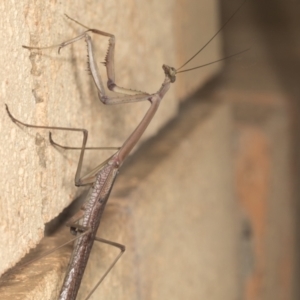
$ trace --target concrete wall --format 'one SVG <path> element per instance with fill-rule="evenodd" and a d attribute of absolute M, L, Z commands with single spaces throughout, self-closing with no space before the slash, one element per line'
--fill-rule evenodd
<path fill-rule="evenodd" d="M 296 140 L 297 109 L 298 83 L 295 71 L 298 61 L 296 31 L 288 30 L 291 21 L 294 10 L 291 2 L 288 10 L 283 2 L 258 1 L 248 1 L 223 32 L 224 45 L 217 39 L 194 65 L 210 61 L 223 56 L 220 51 L 223 46 L 227 56 L 250 47 L 251 51 L 227 61 L 222 73 L 204 88 L 199 88 L 220 69 L 221 65 L 188 74 L 181 74 L 163 102 L 142 144 L 123 166 L 107 206 L 98 235 L 126 245 L 126 252 L 91 299 L 201 299 L 216 300 L 223 299 L 270 300 L 297 299 L 295 240 L 297 206 L 294 199 L 297 150 L 291 140 Z M 144 103 L 107 107 L 98 102 L 94 87 L 84 70 L 86 62 L 84 42 L 62 50 L 60 57 L 55 50 L 45 50 L 34 54 L 20 48 L 21 44 L 48 45 L 62 41 L 79 33 L 82 29 L 62 17 L 65 12 L 85 24 L 115 33 L 117 38 L 116 73 L 119 84 L 147 91 L 156 91 L 164 78 L 160 68 L 163 63 L 179 66 L 217 31 L 219 21 L 223 23 L 239 5 L 240 1 L 221 2 L 222 22 L 219 18 L 219 8 L 214 1 L 147 1 L 99 3 L 92 1 L 76 4 L 66 1 L 62 4 L 37 1 L 11 5 L 5 2 L 1 5 L 6 46 L 1 48 L 2 81 L 1 101 L 8 103 L 15 116 L 28 123 L 83 127 L 90 130 L 91 145 L 120 145 L 140 120 L 148 105 Z M 68 228 L 60 227 L 77 208 L 72 205 L 53 220 L 73 199 L 85 193 L 72 185 L 78 154 L 58 151 L 49 146 L 47 131 L 20 128 L 10 122 L 3 107 L 1 128 L 3 168 L 1 206 L 1 267 L 3 271 L 15 264 L 29 249 L 38 245 L 25 259 L 30 260 L 70 239 Z M 0 299 L 56 299 L 72 249 L 71 244 L 38 261 L 4 276 L 0 286 Z M 96 243 L 78 298 L 82 299 L 117 255 L 119 250 Z M 80 145 L 80 137 L 55 134 L 56 139 L 70 145 Z M 98 153 L 88 153 L 84 172 L 96 161 L 101 162 L 104 156 Z M 108 43 L 103 37 L 95 40 L 101 62 Z M 47 236 L 43 240 L 44 224 L 52 220 L 46 227 Z"/>
<path fill-rule="evenodd" d="M 160 86 L 164 77 L 161 67 L 163 63 L 178 66 L 194 53 L 216 32 L 218 25 L 218 11 L 216 1 L 205 2 L 193 1 L 135 1 L 86 1 L 78 3 L 71 1 L 56 2 L 32 1 L 15 2 L 5 1 L 1 3 L 1 25 L 2 31 L 1 66 L 1 149 L 2 164 L 0 180 L 3 192 L 1 198 L 1 230 L 2 242 L 0 264 L 2 273 L 12 266 L 40 242 L 44 234 L 44 225 L 55 217 L 83 191 L 74 187 L 74 175 L 79 154 L 74 151 L 60 152 L 49 146 L 48 130 L 35 130 L 17 126 L 10 121 L 3 104 L 7 103 L 13 115 L 19 119 L 30 124 L 85 128 L 89 130 L 90 136 L 89 145 L 98 146 L 119 146 L 127 137 L 140 120 L 148 107 L 148 103 L 139 103 L 109 107 L 102 105 L 97 98 L 97 94 L 90 77 L 86 71 L 86 47 L 83 41 L 63 49 L 59 56 L 56 49 L 37 51 L 24 50 L 21 45 L 42 46 L 53 45 L 75 36 L 82 32 L 82 28 L 64 17 L 66 13 L 84 24 L 104 30 L 115 34 L 117 39 L 116 54 L 116 73 L 118 83 L 122 86 L 154 93 Z M 53 298 L 59 288 L 68 254 L 63 261 L 61 253 L 58 264 L 54 263 L 55 259 L 50 257 L 36 267 L 32 264 L 24 272 L 17 270 L 12 290 L 1 290 L 1 294 L 8 298 L 48 299 Z M 203 84 L 222 66 L 218 64 L 206 69 L 196 75 L 181 75 L 161 106 L 145 137 L 153 135 L 177 113 L 179 103 Z M 81 136 L 77 134 L 54 132 L 56 141 L 69 145 L 81 145 Z M 195 64 L 200 64 L 220 57 L 220 45 L 217 39 Z M 98 63 L 102 62 L 108 45 L 106 38 L 96 36 L 94 44 L 97 51 Z M 104 159 L 105 155 L 92 152 L 86 158 L 83 173 Z M 57 241 L 52 237 L 50 242 L 45 241 L 44 248 L 50 249 Z M 49 258 L 49 268 L 45 267 Z"/>

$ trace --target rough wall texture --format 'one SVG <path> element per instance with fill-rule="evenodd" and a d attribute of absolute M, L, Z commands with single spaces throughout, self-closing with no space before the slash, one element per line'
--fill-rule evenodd
<path fill-rule="evenodd" d="M 213 69 L 205 69 L 203 73 L 180 74 L 161 107 L 147 135 L 153 135 L 160 128 L 160 133 L 142 145 L 122 168 L 110 199 L 98 235 L 104 238 L 126 244 L 127 251 L 91 299 L 208 299 L 287 300 L 300 298 L 291 294 L 293 280 L 295 261 L 295 204 L 292 200 L 293 179 L 290 166 L 298 161 L 299 148 L 291 149 L 290 117 L 294 116 L 294 124 L 298 124 L 297 112 L 299 95 L 298 74 L 295 70 L 298 60 L 297 44 L 298 30 L 290 30 L 285 1 L 254 1 L 249 1 L 226 29 L 225 49 L 228 55 L 251 46 L 251 50 L 228 61 L 222 74 L 182 107 L 177 118 L 164 129 L 160 126 L 176 114 L 178 103 L 188 92 L 192 92 L 212 74 Z M 24 4 L 1 4 L 6 47 L 2 47 L 1 100 L 7 102 L 15 115 L 26 122 L 69 126 L 86 127 L 91 133 L 91 145 L 120 145 L 134 128 L 147 108 L 145 103 L 111 107 L 101 105 L 85 71 L 85 44 L 79 43 L 63 50 L 59 57 L 54 49 L 33 54 L 20 48 L 21 44 L 53 44 L 77 34 L 82 30 L 62 17 L 64 12 L 87 24 L 115 33 L 117 37 L 117 79 L 121 85 L 148 91 L 157 91 L 163 78 L 161 63 L 178 66 L 214 33 L 217 16 L 213 1 L 129 1 L 101 3 L 94 1 L 77 4 L 68 1 L 43 4 L 38 1 Z M 1 127 L 3 168 L 1 203 L 1 266 L 4 270 L 13 264 L 41 239 L 45 222 L 53 218 L 79 194 L 72 182 L 78 153 L 56 151 L 48 146 L 47 131 L 19 128 L 9 120 L 3 108 Z M 16 269 L 1 281 L 0 299 L 56 299 L 72 247 L 70 245 L 22 269 Z M 96 243 L 78 299 L 82 299 L 116 256 L 119 250 Z M 71 238 L 66 228 L 43 239 L 27 259 L 33 258 Z M 80 145 L 80 137 L 56 134 L 55 139 L 69 145 Z M 227 14 L 223 23 L 241 1 L 221 1 Z M 107 42 L 101 37 L 95 42 L 101 62 L 106 50 Z M 94 153 L 88 153 L 84 172 L 94 160 L 101 162 L 102 158 Z M 52 225 L 65 222 L 73 209 L 69 208 Z M 217 44 L 205 54 L 215 60 L 219 48 Z M 299 19 L 293 6 L 290 15 L 295 14 L 294 24 Z M 293 137 L 297 142 L 299 129 Z M 277 16 L 284 16 L 278 24 Z"/>
<path fill-rule="evenodd" d="M 113 33 L 117 37 L 116 52 L 116 73 L 118 83 L 122 86 L 154 93 L 160 86 L 163 79 L 162 64 L 179 65 L 190 56 L 216 32 L 218 20 L 216 1 L 92 1 L 36 1 L 1 1 L 0 8 L 2 17 L 0 23 L 2 29 L 1 66 L 0 76 L 1 80 L 1 145 L 0 152 L 2 159 L 0 182 L 2 189 L 0 201 L 1 215 L 0 233 L 2 240 L 0 263 L 2 273 L 13 265 L 42 239 L 44 231 L 44 224 L 59 214 L 80 192 L 74 186 L 73 180 L 78 158 L 76 151 L 58 151 L 49 146 L 48 130 L 38 130 L 15 126 L 7 116 L 4 106 L 6 102 L 15 117 L 30 124 L 85 128 L 89 130 L 90 136 L 89 145 L 100 146 L 119 146 L 138 123 L 148 107 L 148 103 L 139 103 L 109 107 L 100 104 L 94 86 L 86 71 L 86 47 L 83 41 L 62 49 L 60 56 L 55 48 L 41 51 L 30 51 L 23 49 L 20 45 L 43 46 L 57 44 L 82 32 L 82 28 L 64 17 L 66 13 L 84 24 Z M 179 101 L 188 94 L 192 93 L 221 67 L 216 65 L 195 76 L 181 74 L 175 86 L 168 94 L 145 137 L 152 135 L 176 113 Z M 34 270 L 29 269 L 16 281 L 25 279 L 31 271 L 37 279 L 27 284 L 33 290 L 24 289 L 22 296 L 16 288 L 12 288 L 21 299 L 49 299 L 54 298 L 63 267 L 51 267 L 52 261 L 49 265 L 52 273 L 46 276 L 37 275 Z M 54 139 L 65 145 L 79 146 L 81 142 L 81 134 L 54 132 Z M 107 46 L 107 39 L 103 37 L 95 37 L 94 42 L 99 63 L 103 61 Z M 217 39 L 208 52 L 204 52 L 204 58 L 199 60 L 195 64 L 219 58 L 219 44 Z M 83 173 L 93 164 L 101 162 L 104 156 L 92 152 L 87 155 Z M 12 299 L 12 295 L 8 291 L 7 298 Z"/>

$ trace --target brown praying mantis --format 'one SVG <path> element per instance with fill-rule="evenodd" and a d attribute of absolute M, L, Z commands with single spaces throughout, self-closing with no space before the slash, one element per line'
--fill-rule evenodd
<path fill-rule="evenodd" d="M 71 232 L 76 235 L 73 253 L 69 263 L 63 285 L 60 292 L 59 299 L 71 300 L 76 298 L 90 253 L 95 240 L 103 242 L 119 248 L 120 252 L 111 265 L 85 299 L 89 299 L 93 292 L 103 280 L 119 259 L 126 249 L 123 245 L 96 237 L 96 233 L 100 224 L 101 218 L 117 175 L 120 168 L 130 152 L 139 140 L 154 116 L 163 98 L 169 89 L 171 84 L 175 82 L 177 73 L 193 70 L 205 66 L 205 65 L 181 71 L 180 70 L 206 47 L 210 42 L 224 27 L 238 11 L 242 7 L 240 6 L 230 18 L 220 29 L 200 50 L 178 69 L 165 65 L 162 66 L 165 76 L 164 81 L 159 89 L 156 93 L 150 94 L 138 91 L 123 88 L 118 86 L 115 81 L 114 59 L 115 39 L 114 35 L 97 29 L 91 29 L 85 26 L 69 17 L 69 18 L 87 29 L 83 33 L 76 37 L 58 45 L 47 47 L 32 47 L 24 46 L 24 48 L 31 49 L 44 49 L 58 47 L 59 51 L 64 47 L 85 38 L 87 44 L 88 58 L 88 64 L 101 101 L 105 104 L 114 104 L 144 101 L 146 100 L 150 102 L 150 107 L 137 127 L 118 150 L 117 152 L 86 175 L 81 177 L 81 169 L 88 136 L 88 132 L 84 129 L 79 129 L 25 124 L 14 117 L 11 113 L 6 105 L 7 112 L 13 122 L 28 127 L 82 132 L 83 137 L 80 155 L 77 169 L 75 177 L 75 182 L 76 186 L 92 185 L 89 199 L 83 207 L 68 223 L 71 228 Z M 108 37 L 109 41 L 108 51 L 105 60 L 105 65 L 108 79 L 107 82 L 108 89 L 114 92 L 124 94 L 120 97 L 110 97 L 106 94 L 102 80 L 99 75 L 98 68 L 95 61 L 90 32 Z M 57 147 L 66 148 L 54 142 L 51 133 L 49 135 L 50 143 Z"/>

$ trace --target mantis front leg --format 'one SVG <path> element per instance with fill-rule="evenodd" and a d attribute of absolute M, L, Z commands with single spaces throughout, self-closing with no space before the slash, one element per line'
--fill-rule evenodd
<path fill-rule="evenodd" d="M 114 53 L 115 47 L 115 35 L 96 29 L 91 29 L 66 15 L 68 18 L 87 29 L 86 31 L 74 38 L 66 41 L 60 44 L 47 47 L 37 47 L 23 46 L 24 48 L 29 49 L 46 49 L 51 48 L 58 47 L 58 53 L 64 47 L 80 40 L 84 38 L 87 44 L 88 54 L 88 63 L 91 74 L 95 84 L 98 91 L 98 96 L 102 103 L 107 104 L 114 104 L 134 102 L 149 100 L 150 94 L 140 91 L 124 88 L 117 85 L 115 81 Z M 104 36 L 109 37 L 109 45 L 104 64 L 106 68 L 107 74 L 107 85 L 108 89 L 114 92 L 118 93 L 123 94 L 123 96 L 117 97 L 111 97 L 107 96 L 94 56 L 94 54 L 91 37 L 90 38 L 89 32 L 90 32 Z"/>

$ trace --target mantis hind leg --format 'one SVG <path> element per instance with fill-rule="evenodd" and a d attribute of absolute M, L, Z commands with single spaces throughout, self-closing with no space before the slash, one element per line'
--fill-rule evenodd
<path fill-rule="evenodd" d="M 82 299 L 88 300 L 92 295 L 98 287 L 103 281 L 118 261 L 125 251 L 126 249 L 124 245 L 114 242 L 102 238 L 96 237 L 95 236 L 95 241 L 97 241 L 105 244 L 110 245 L 119 249 L 120 251 L 113 261 L 104 273 L 95 285 L 89 292 L 89 294 Z"/>

